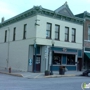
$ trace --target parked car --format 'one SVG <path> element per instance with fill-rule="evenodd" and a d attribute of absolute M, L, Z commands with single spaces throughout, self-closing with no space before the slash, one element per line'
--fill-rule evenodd
<path fill-rule="evenodd" d="M 88 76 L 90 74 L 90 70 L 88 70 L 90 69 L 86 70 L 81 74 L 84 76 Z"/>
<path fill-rule="evenodd" d="M 90 73 L 88 73 L 89 78 L 90 77 Z"/>

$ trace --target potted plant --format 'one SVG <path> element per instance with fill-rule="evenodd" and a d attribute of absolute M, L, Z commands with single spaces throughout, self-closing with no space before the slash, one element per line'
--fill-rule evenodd
<path fill-rule="evenodd" d="M 49 70 L 45 70 L 45 76 L 46 76 L 50 75 L 50 71 Z"/>

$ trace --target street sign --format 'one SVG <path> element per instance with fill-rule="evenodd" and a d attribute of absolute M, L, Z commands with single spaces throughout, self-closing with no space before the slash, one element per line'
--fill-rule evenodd
<path fill-rule="evenodd" d="M 32 65 L 32 59 L 29 59 L 29 65 Z"/>
<path fill-rule="evenodd" d="M 46 46 L 45 49 L 45 56 L 44 54 L 45 58 L 48 58 L 48 46 Z"/>

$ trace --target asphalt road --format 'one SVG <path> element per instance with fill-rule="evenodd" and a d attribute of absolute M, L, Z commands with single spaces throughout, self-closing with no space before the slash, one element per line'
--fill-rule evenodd
<path fill-rule="evenodd" d="M 85 82 L 88 83 L 90 83 L 90 77 L 68 77 L 54 78 L 48 78 L 34 79 L 29 79 L 21 77 L 9 76 L 11 75 L 0 74 L 0 90 L 82 90 L 81 88 L 81 84 Z"/>

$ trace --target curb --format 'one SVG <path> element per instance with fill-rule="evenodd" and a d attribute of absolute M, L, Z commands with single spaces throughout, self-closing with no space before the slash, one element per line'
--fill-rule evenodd
<path fill-rule="evenodd" d="M 34 77 L 27 77 L 28 79 L 32 79 L 45 78 L 57 78 L 66 77 L 70 77 L 81 76 L 79 75 L 72 74 L 66 75 L 52 75 L 40 77 L 38 77 L 42 74 L 40 74 Z M 13 73 L 3 72 L 0 71 L 1 74 L 5 74 L 14 76 L 21 77 L 25 77 L 21 74 L 17 74 Z"/>
<path fill-rule="evenodd" d="M 72 74 L 70 75 L 57 75 L 45 76 L 45 78 L 53 78 L 64 77 L 74 77 L 78 75 Z"/>
<path fill-rule="evenodd" d="M 23 77 L 23 75 L 19 74 L 9 73 L 5 72 L 1 72 L 0 70 L 0 73 L 10 75 L 14 76 Z"/>

